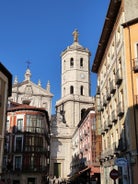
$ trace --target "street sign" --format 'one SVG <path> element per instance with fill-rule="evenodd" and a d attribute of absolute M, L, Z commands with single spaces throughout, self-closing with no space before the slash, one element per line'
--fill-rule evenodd
<path fill-rule="evenodd" d="M 120 167 L 127 166 L 128 161 L 124 158 L 117 158 L 115 161 L 115 165 L 119 166 Z"/>
<path fill-rule="evenodd" d="M 110 176 L 113 180 L 115 180 L 119 177 L 119 173 L 118 170 L 114 169 L 112 171 L 111 169 Z"/>

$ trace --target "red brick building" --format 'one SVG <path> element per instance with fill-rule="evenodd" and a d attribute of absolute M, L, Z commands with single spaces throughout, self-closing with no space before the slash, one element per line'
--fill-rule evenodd
<path fill-rule="evenodd" d="M 38 108 L 24 104 L 18 104 L 11 102 L 9 105 L 7 113 L 7 118 L 5 136 L 4 154 L 3 161 L 3 173 L 2 177 L 5 182 L 11 182 L 14 184 L 19 184 L 28 183 L 26 184 L 32 183 L 30 184 L 46 183 L 46 178 L 49 173 L 49 156 L 50 158 L 49 149 L 50 140 L 49 137 L 50 133 L 49 124 L 49 119 L 47 111 L 42 108 Z"/>

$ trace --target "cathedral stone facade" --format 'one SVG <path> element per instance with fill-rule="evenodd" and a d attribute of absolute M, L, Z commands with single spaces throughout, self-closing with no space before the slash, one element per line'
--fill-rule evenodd
<path fill-rule="evenodd" d="M 72 45 L 68 46 L 61 54 L 61 93 L 62 91 L 61 98 L 56 103 L 56 115 L 51 124 L 51 164 L 50 175 L 67 179 L 67 178 L 70 173 L 70 167 L 72 155 L 72 136 L 78 124 L 81 119 L 81 117 L 83 110 L 93 106 L 94 104 L 94 98 L 90 96 L 90 58 L 91 54 L 88 49 L 79 44 L 78 37 L 78 32 L 76 29 L 73 33 L 73 37 L 74 39 Z"/>
<path fill-rule="evenodd" d="M 11 100 L 18 103 L 23 104 L 28 104 L 32 106 L 44 108 L 47 112 L 48 110 L 49 118 L 51 117 L 52 103 L 52 99 L 53 95 L 50 91 L 50 84 L 48 80 L 47 84 L 46 89 L 42 88 L 40 80 L 39 79 L 38 84 L 33 83 L 31 80 L 31 72 L 29 68 L 27 68 L 27 69 L 24 76 L 24 81 L 23 81 L 19 83 L 17 77 L 15 77 L 13 86 L 12 87 L 12 95 L 10 99 Z"/>

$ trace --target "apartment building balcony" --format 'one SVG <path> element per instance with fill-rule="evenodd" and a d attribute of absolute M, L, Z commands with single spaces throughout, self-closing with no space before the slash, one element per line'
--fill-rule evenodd
<path fill-rule="evenodd" d="M 109 148 L 107 152 L 108 152 L 108 156 L 111 157 L 115 156 L 114 155 L 114 149 L 113 148 Z"/>
<path fill-rule="evenodd" d="M 100 95 L 100 86 L 97 86 L 96 91 L 96 95 Z"/>
<path fill-rule="evenodd" d="M 133 69 L 136 74 L 138 71 L 138 57 L 136 58 L 134 58 L 133 61 Z"/>
<path fill-rule="evenodd" d="M 117 120 L 117 114 L 116 110 L 113 110 L 112 113 L 112 122 L 116 122 Z"/>
<path fill-rule="evenodd" d="M 113 94 L 115 93 L 116 89 L 115 80 L 113 78 L 110 82 L 110 93 Z"/>
<path fill-rule="evenodd" d="M 42 172 L 47 170 L 47 166 L 46 166 L 38 165 L 40 166 L 36 165 L 28 165 L 30 166 L 26 165 L 28 166 L 24 165 L 23 164 L 22 172 L 28 173 L 33 172 L 33 173 L 38 172 Z"/>
<path fill-rule="evenodd" d="M 107 104 L 106 94 L 105 96 L 104 94 L 103 101 L 103 106 L 106 106 Z"/>
<path fill-rule="evenodd" d="M 101 156 L 100 160 L 103 161 L 106 159 L 105 154 L 103 151 L 102 149 Z"/>
<path fill-rule="evenodd" d="M 104 135 L 105 133 L 104 127 L 102 127 L 101 130 L 101 135 Z"/>
<path fill-rule="evenodd" d="M 115 83 L 118 85 L 120 85 L 122 81 L 122 74 L 121 69 L 118 69 L 116 73 L 115 79 Z"/>
<path fill-rule="evenodd" d="M 109 129 L 107 122 L 105 122 L 104 125 L 104 130 L 106 131 L 110 130 Z"/>
<path fill-rule="evenodd" d="M 124 115 L 124 106 L 122 101 L 121 100 L 118 104 L 117 111 L 118 116 L 121 117 Z"/>
<path fill-rule="evenodd" d="M 84 146 L 85 151 L 88 151 L 89 146 L 87 145 Z"/>
<path fill-rule="evenodd" d="M 87 136 L 88 135 L 88 131 L 84 130 L 84 135 Z"/>
<path fill-rule="evenodd" d="M 107 90 L 107 101 L 110 101 L 111 97 L 111 95 L 110 90 Z"/>
<path fill-rule="evenodd" d="M 81 137 L 80 135 L 80 141 L 84 140 L 83 139 L 82 135 Z"/>
<path fill-rule="evenodd" d="M 109 116 L 108 119 L 108 127 L 112 127 L 113 123 L 112 124 L 111 116 Z"/>
<path fill-rule="evenodd" d="M 97 109 L 99 112 L 104 110 L 104 108 L 102 104 L 101 104 L 97 106 Z"/>
<path fill-rule="evenodd" d="M 101 157 L 105 160 L 109 158 L 109 155 L 107 147 L 105 150 L 104 149 L 101 155 Z"/>

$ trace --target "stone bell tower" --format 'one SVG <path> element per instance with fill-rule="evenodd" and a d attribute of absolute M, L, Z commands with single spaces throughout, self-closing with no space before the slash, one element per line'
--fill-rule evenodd
<path fill-rule="evenodd" d="M 61 68 L 62 66 L 61 72 L 62 70 L 61 77 L 61 90 L 62 94 L 61 95 L 61 99 L 58 101 L 56 103 L 57 112 L 61 112 L 64 113 L 64 119 L 63 119 L 69 128 L 75 128 L 81 119 L 81 113 L 82 109 L 92 107 L 93 102 L 93 98 L 91 97 L 90 96 L 90 58 L 91 54 L 89 50 L 80 45 L 78 39 L 79 34 L 77 30 L 76 29 L 73 33 L 73 44 L 67 47 L 61 54 Z"/>
<path fill-rule="evenodd" d="M 70 166 L 71 162 L 72 154 L 71 144 L 72 136 L 77 126 L 81 119 L 81 114 L 83 110 L 93 106 L 94 104 L 94 99 L 90 95 L 90 58 L 91 54 L 89 50 L 80 45 L 78 39 L 79 34 L 76 29 L 73 33 L 73 41 L 72 45 L 68 46 L 61 54 L 61 99 L 56 102 L 56 115 L 55 124 L 52 125 L 52 133 L 51 142 L 52 140 L 51 163 L 51 175 L 55 175 L 58 172 L 57 176 L 65 179 L 70 172 Z"/>

